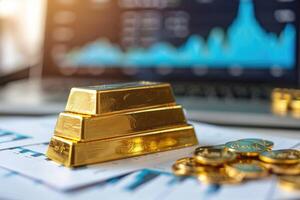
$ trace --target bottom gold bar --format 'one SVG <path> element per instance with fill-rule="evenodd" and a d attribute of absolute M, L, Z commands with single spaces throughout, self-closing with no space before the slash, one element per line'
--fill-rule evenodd
<path fill-rule="evenodd" d="M 73 167 L 83 165 L 108 161 L 153 153 L 170 150 L 186 147 L 198 144 L 193 127 L 189 125 L 180 127 L 156 131 L 140 133 L 133 135 L 100 140 L 85 142 L 79 142 L 55 136 L 51 139 L 47 153 L 48 158 L 69 167 Z"/>

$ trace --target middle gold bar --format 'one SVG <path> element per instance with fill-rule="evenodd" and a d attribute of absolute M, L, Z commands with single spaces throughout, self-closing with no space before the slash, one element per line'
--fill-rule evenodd
<path fill-rule="evenodd" d="M 103 139 L 127 135 L 133 134 L 137 132 L 149 130 L 162 129 L 170 127 L 174 127 L 186 124 L 186 120 L 181 106 L 177 105 L 175 106 L 170 106 L 158 108 L 154 108 L 117 114 L 97 116 L 83 115 L 64 112 L 60 114 L 56 126 L 54 135 L 57 136 L 67 138 L 78 141 L 87 141 Z"/>

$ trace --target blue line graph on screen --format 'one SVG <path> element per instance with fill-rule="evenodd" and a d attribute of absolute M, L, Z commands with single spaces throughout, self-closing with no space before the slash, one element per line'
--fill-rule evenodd
<path fill-rule="evenodd" d="M 63 62 L 73 66 L 96 66 L 100 67 L 107 66 L 127 67 L 131 66 L 136 67 L 185 67 L 189 66 L 196 67 L 206 66 L 218 68 L 226 66 L 238 66 L 247 68 L 256 67 L 267 68 L 271 66 L 275 66 L 285 68 L 292 68 L 295 63 L 295 56 L 296 32 L 294 24 L 286 24 L 284 28 L 279 35 L 272 33 L 266 32 L 256 20 L 254 10 L 254 6 L 251 0 L 240 0 L 239 8 L 236 17 L 228 28 L 226 32 L 222 29 L 217 27 L 212 29 L 206 41 L 199 35 L 191 35 L 182 46 L 177 47 L 165 42 L 159 42 L 154 44 L 148 48 L 130 48 L 125 51 L 121 49 L 118 45 L 110 43 L 109 41 L 101 38 L 82 47 L 74 49 L 67 53 Z"/>

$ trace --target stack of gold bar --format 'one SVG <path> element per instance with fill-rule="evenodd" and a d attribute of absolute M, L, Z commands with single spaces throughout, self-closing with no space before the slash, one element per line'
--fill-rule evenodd
<path fill-rule="evenodd" d="M 300 118 L 300 89 L 295 89 L 277 88 L 272 91 L 272 110 L 275 114 L 282 115 L 286 115 L 290 113 L 293 117 Z"/>
<path fill-rule="evenodd" d="M 212 146 L 201 146 L 195 149 L 193 157 L 182 158 L 177 160 L 172 167 L 174 174 L 180 176 L 195 176 L 202 182 L 210 184 L 237 184 L 242 182 L 264 178 L 272 174 L 279 177 L 279 185 L 285 189 L 292 190 L 300 190 L 300 151 L 296 149 L 288 149 L 272 150 L 274 143 L 271 141 L 254 138 L 247 138 L 228 142 L 224 144 Z"/>
<path fill-rule="evenodd" d="M 73 88 L 70 93 L 65 112 L 60 113 L 57 122 L 54 134 L 50 142 L 47 154 L 49 158 L 66 166 L 72 167 L 77 166 L 125 158 L 191 146 L 198 143 L 192 126 L 187 123 L 181 106 L 176 104 L 174 98 L 170 85 L 166 83 L 159 83 L 142 81 L 127 83 L 95 86 L 79 88 Z"/>

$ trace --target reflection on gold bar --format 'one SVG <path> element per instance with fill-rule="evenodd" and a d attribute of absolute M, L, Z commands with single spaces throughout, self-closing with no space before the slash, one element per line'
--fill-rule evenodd
<path fill-rule="evenodd" d="M 49 146 L 47 153 L 47 156 L 51 159 L 66 166 L 72 167 L 89 164 L 137 156 L 158 152 L 176 149 L 179 148 L 186 147 L 198 144 L 193 127 L 189 125 L 180 127 L 156 131 L 141 133 L 138 134 L 108 139 L 99 140 L 87 142 L 79 142 L 54 136 L 51 140 Z"/>
<path fill-rule="evenodd" d="M 68 138 L 79 141 L 88 141 L 127 135 L 131 134 L 135 134 L 136 132 L 157 129 L 162 129 L 186 124 L 185 116 L 184 115 L 181 106 L 177 105 L 178 106 L 172 106 L 157 108 L 153 108 L 142 110 L 116 114 L 108 115 L 102 115 L 96 116 L 84 115 L 69 113 L 64 112 L 60 114 L 56 125 L 55 132 L 55 136 L 58 136 Z"/>
<path fill-rule="evenodd" d="M 66 107 L 65 111 L 78 113 L 82 114 L 97 115 L 114 112 L 121 111 L 126 111 L 133 109 L 155 107 L 163 105 L 175 105 L 173 94 L 171 89 L 170 84 L 164 83 L 158 83 L 142 81 L 140 82 L 135 82 L 119 84 L 115 84 L 95 86 L 86 87 L 78 88 L 72 88 L 69 97 Z"/>

